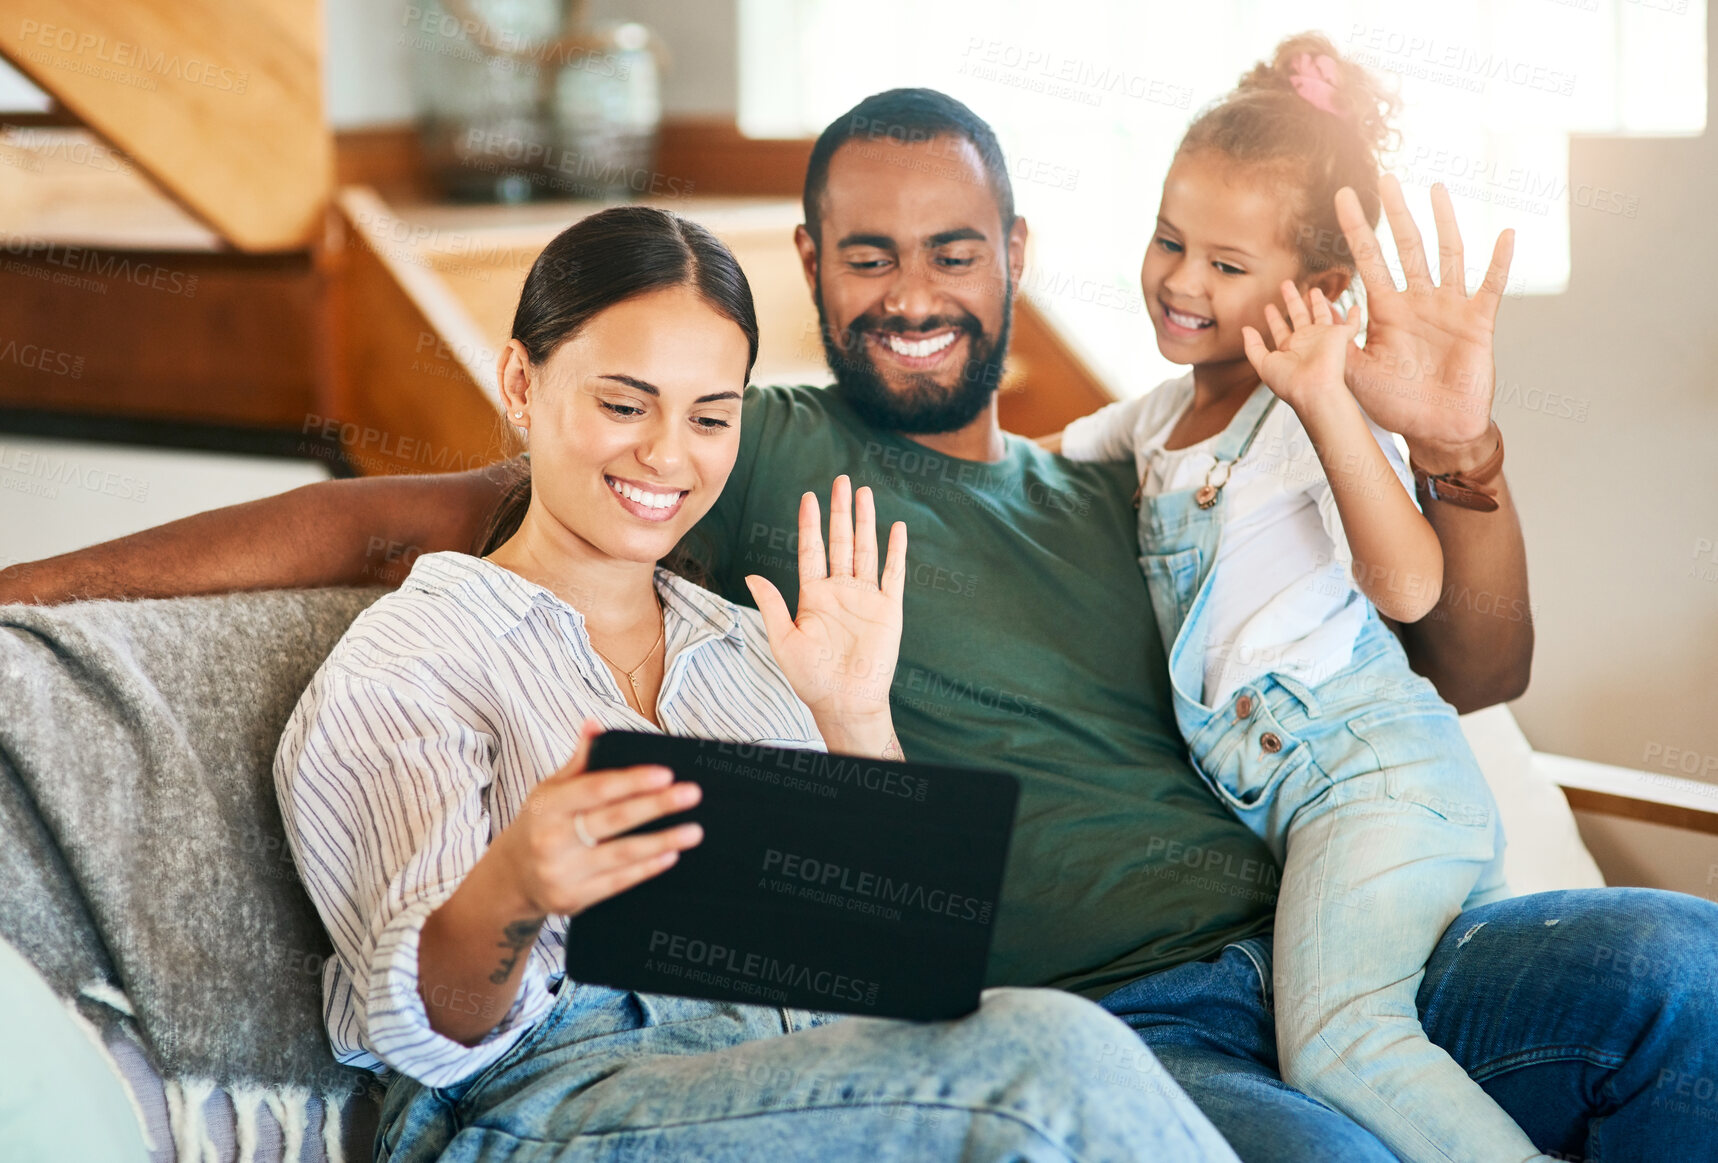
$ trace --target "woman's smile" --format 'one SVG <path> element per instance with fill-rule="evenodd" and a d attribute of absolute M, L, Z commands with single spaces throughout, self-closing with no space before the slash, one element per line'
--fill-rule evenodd
<path fill-rule="evenodd" d="M 610 492 L 623 509 L 637 518 L 651 522 L 664 522 L 670 520 L 678 513 L 690 491 L 683 489 L 666 489 L 659 485 L 653 486 L 627 479 L 604 474 L 604 480 Z"/>

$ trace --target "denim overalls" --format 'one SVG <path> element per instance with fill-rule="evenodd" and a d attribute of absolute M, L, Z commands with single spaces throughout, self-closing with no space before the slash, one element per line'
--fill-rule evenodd
<path fill-rule="evenodd" d="M 1492 797 L 1451 708 L 1428 681 L 1412 672 L 1398 640 L 1370 606 L 1347 667 L 1312 686 L 1286 675 L 1267 674 L 1243 685 L 1219 708 L 1203 703 L 1210 582 L 1225 519 L 1223 488 L 1235 463 L 1245 456 L 1277 399 L 1262 383 L 1214 444 L 1216 463 L 1203 487 L 1140 497 L 1141 561 L 1168 654 L 1177 721 L 1196 769 L 1218 797 L 1269 846 L 1283 867 L 1275 931 L 1274 987 L 1280 1062 L 1284 1081 L 1356 1118 L 1405 1160 L 1520 1160 L 1540 1157 L 1514 1122 L 1442 1051 L 1425 1038 L 1414 1002 L 1427 958 L 1450 922 L 1464 909 L 1509 895 L 1502 878 L 1503 836 Z"/>

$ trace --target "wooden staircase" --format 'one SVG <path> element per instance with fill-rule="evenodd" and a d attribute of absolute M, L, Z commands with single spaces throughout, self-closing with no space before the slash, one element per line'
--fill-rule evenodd
<path fill-rule="evenodd" d="M 318 234 L 333 179 L 333 143 L 323 110 L 321 8 L 316 0 L 0 0 L 0 52 L 75 117 L 136 163 L 159 188 L 236 249 L 250 254 L 303 250 Z"/>
<path fill-rule="evenodd" d="M 297 425 L 316 404 L 325 356 L 320 318 L 324 281 L 319 248 L 305 245 L 262 253 L 245 253 L 165 191 L 131 156 L 82 127 L 24 125 L 0 131 L 0 355 L 0 407 L 10 416 L 63 417 L 71 429 L 77 417 L 132 417 L 158 422 L 280 429 Z M 77 370 L 65 372 L 56 361 L 4 353 L 63 352 Z"/>
<path fill-rule="evenodd" d="M 328 373 L 324 231 L 333 178 L 333 139 L 322 107 L 321 16 L 317 0 L 126 0 L 0 0 L 0 54 L 55 99 L 50 117 L 13 118 L 0 132 L 0 420 L 12 430 L 71 434 L 133 420 L 160 439 L 209 442 L 208 428 L 275 434 L 297 428 L 316 410 Z"/>

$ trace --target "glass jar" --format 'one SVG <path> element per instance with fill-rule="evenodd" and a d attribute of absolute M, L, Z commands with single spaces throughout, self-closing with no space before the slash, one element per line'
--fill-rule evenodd
<path fill-rule="evenodd" d="M 592 30 L 585 25 L 580 0 L 427 0 L 413 7 L 402 37 L 412 56 L 424 160 L 443 195 L 456 200 L 514 202 L 545 198 L 630 198 L 663 192 L 652 168 L 660 119 L 660 44 L 648 29 L 636 23 L 611 23 Z"/>
<path fill-rule="evenodd" d="M 556 159 L 556 184 L 565 196 L 623 199 L 665 194 L 666 179 L 653 171 L 661 113 L 659 62 L 649 30 L 635 22 L 605 25 L 593 32 L 591 49 L 561 67 L 555 82 L 553 109 L 561 152 Z"/>

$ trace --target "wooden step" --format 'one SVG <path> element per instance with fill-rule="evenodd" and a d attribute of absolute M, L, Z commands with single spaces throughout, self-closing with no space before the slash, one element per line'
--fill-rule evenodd
<path fill-rule="evenodd" d="M 11 430 L 39 415 L 153 422 L 165 439 L 181 425 L 297 431 L 317 409 L 325 359 L 321 321 L 324 279 L 313 251 L 243 254 L 161 189 L 135 161 L 84 126 L 0 124 L 0 377 L 0 423 Z"/>
<path fill-rule="evenodd" d="M 255 253 L 304 248 L 317 234 L 332 186 L 333 150 L 322 102 L 322 16 L 315 0 L 0 0 L 0 54 L 148 174 L 160 187 L 234 247 Z"/>
<path fill-rule="evenodd" d="M 122 250 L 212 252 L 227 247 L 221 236 L 168 195 L 134 160 L 85 127 L 0 124 L 0 234 L 7 256 L 13 257 L 54 244 Z"/>

